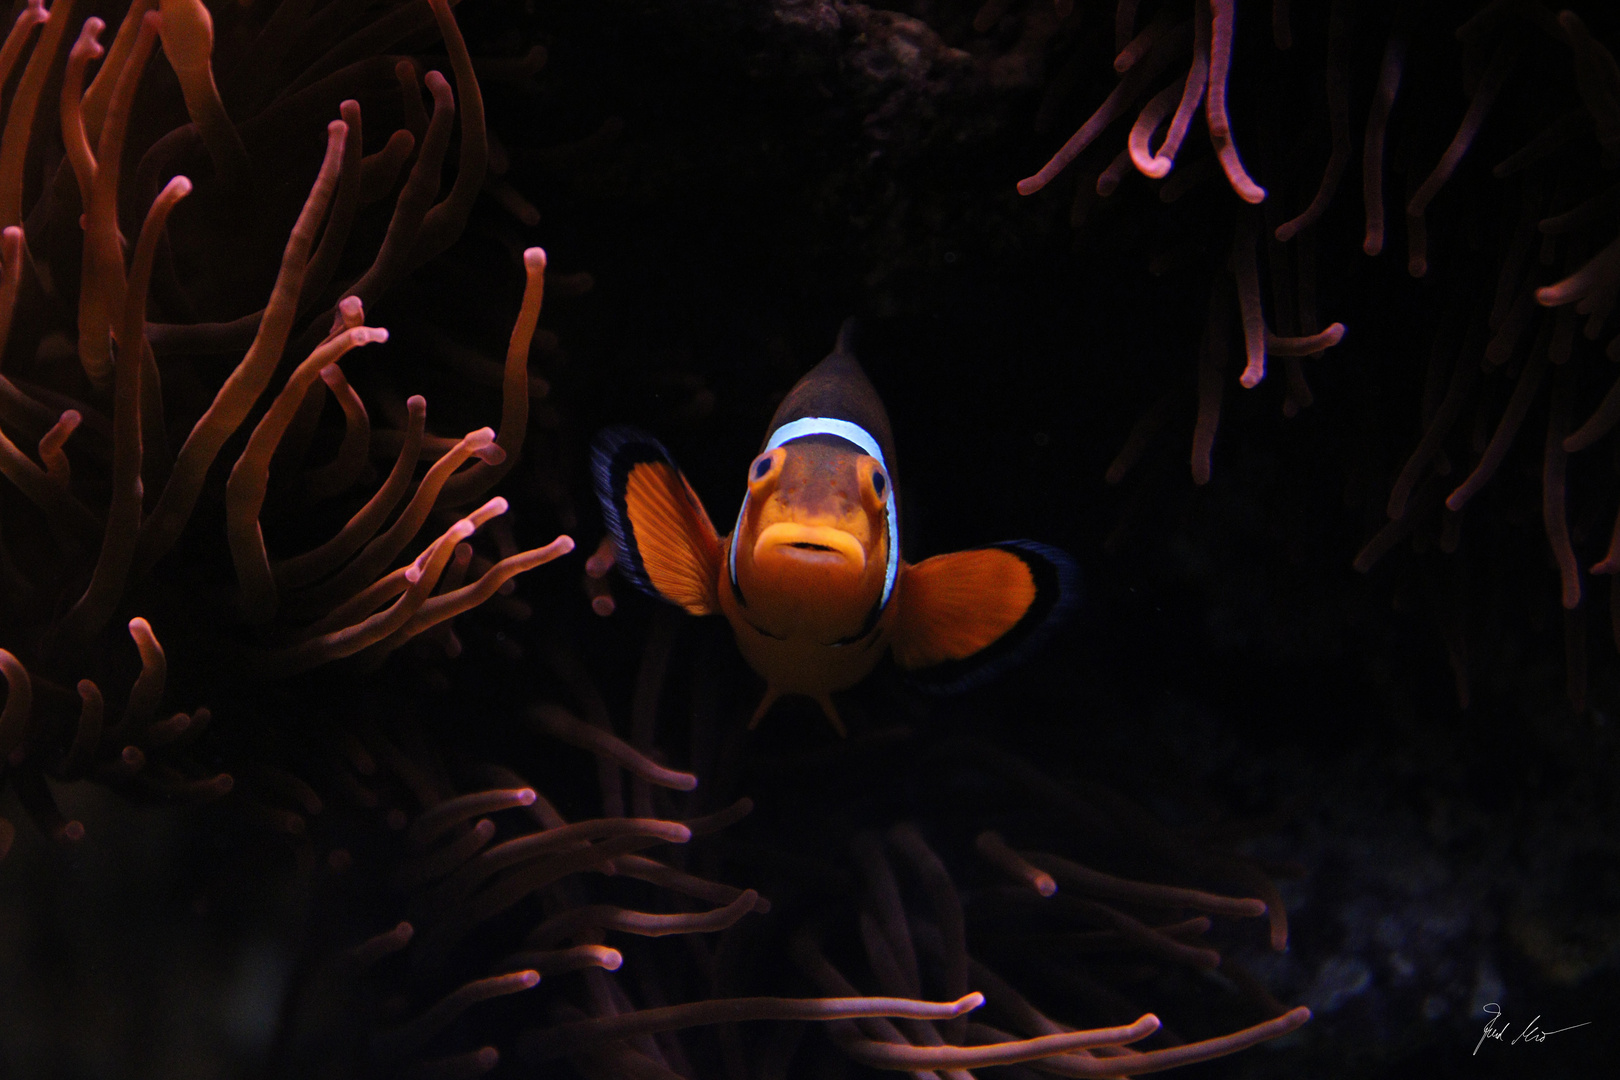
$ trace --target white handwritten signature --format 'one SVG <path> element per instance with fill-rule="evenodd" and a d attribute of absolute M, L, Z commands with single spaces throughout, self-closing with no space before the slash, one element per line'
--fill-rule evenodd
<path fill-rule="evenodd" d="M 1532 1043 L 1544 1042 L 1547 1036 L 1589 1025 L 1590 1021 L 1550 1031 L 1540 1029 L 1538 1025 L 1541 1018 L 1539 1014 L 1514 1038 L 1508 1040 L 1509 1025 L 1502 1018 L 1500 1005 L 1494 1002 L 1484 1005 L 1484 1011 L 1492 1016 L 1485 1026 L 1481 1037 L 1473 1052 L 1476 1056 L 1480 1047 L 1488 1039 L 1514 1045 L 1521 1042 Z"/>

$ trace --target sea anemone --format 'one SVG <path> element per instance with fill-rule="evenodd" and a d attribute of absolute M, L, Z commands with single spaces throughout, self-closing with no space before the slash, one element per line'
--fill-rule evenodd
<path fill-rule="evenodd" d="M 1017 185 L 1028 196 L 1078 167 L 1075 220 L 1083 220 L 1083 200 L 1112 195 L 1133 172 L 1144 178 L 1179 224 L 1177 244 L 1151 255 L 1150 274 L 1175 273 L 1204 254 L 1204 315 L 1189 305 L 1186 321 L 1202 323 L 1187 376 L 1144 411 L 1106 473 L 1109 483 L 1122 482 L 1188 396 L 1196 398 L 1190 467 L 1195 483 L 1208 483 L 1231 370 L 1226 359 L 1240 337 L 1245 359 L 1237 382 L 1247 390 L 1262 383 L 1269 354 L 1286 362 L 1282 410 L 1292 417 L 1314 400 L 1301 363 L 1355 334 L 1357 313 L 1323 327 L 1317 304 L 1355 301 L 1347 282 L 1375 280 L 1394 297 L 1415 294 L 1358 262 L 1403 241 L 1405 274 L 1450 297 L 1428 335 L 1399 346 L 1368 342 L 1342 362 L 1366 369 L 1359 383 L 1377 384 L 1385 425 L 1413 405 L 1396 400 L 1397 374 L 1383 354 L 1432 353 L 1418 434 L 1381 499 L 1385 521 L 1353 560 L 1367 572 L 1405 539 L 1450 555 L 1462 544 L 1464 512 L 1502 471 L 1521 431 L 1539 414 L 1548 432 L 1537 469 L 1541 534 L 1558 570 L 1556 594 L 1567 616 L 1568 696 L 1580 712 L 1586 700 L 1585 574 L 1611 574 L 1620 560 L 1604 553 L 1583 574 L 1581 548 L 1615 493 L 1572 457 L 1600 442 L 1620 414 L 1620 398 L 1592 360 L 1620 291 L 1620 248 L 1602 238 L 1615 204 L 1605 178 L 1614 161 L 1620 78 L 1611 50 L 1576 12 L 1487 4 L 1467 15 L 1339 4 L 1309 14 L 1278 3 L 1266 11 L 1215 0 L 1165 8 L 1139 26 L 1137 3 L 1121 0 L 1112 28 L 1116 87 L 1043 167 Z M 1439 610 L 1463 705 L 1471 699 L 1464 595 Z M 1077 57 L 1095 55 L 1094 32 L 1076 11 L 1049 38 Z M 1361 208 L 1354 224 L 1345 181 L 1359 153 Z M 1060 75 L 1041 111 L 1048 118 L 1076 88 Z M 1134 114 L 1135 118 L 1112 160 L 1104 136 Z M 1417 573 L 1432 582 L 1474 574 L 1434 566 Z M 1366 310 L 1361 332 L 1380 337 L 1377 311 Z M 1039 5 L 1026 18 L 1052 17 Z"/>
<path fill-rule="evenodd" d="M 428 434 L 422 396 L 404 401 L 403 430 L 373 430 L 361 396 L 338 363 L 351 350 L 389 338 L 364 317 L 408 272 L 442 252 L 459 234 L 485 174 L 483 111 L 476 77 L 446 0 L 347 25 L 334 10 L 301 27 L 305 5 L 287 4 L 258 24 L 234 10 L 222 41 L 256 54 L 250 70 L 216 56 L 213 16 L 198 0 L 135 3 L 104 50 L 101 18 L 84 19 L 64 60 L 74 3 L 25 6 L 0 52 L 4 73 L 23 63 L 0 139 L 0 350 L 0 463 L 6 532 L 0 539 L 0 658 L 8 688 L 1 730 L 7 779 L 44 830 L 69 839 L 83 832 L 58 812 L 42 777 L 96 776 L 160 797 L 212 798 L 231 789 L 232 778 L 189 761 L 177 749 L 201 730 L 207 709 L 161 718 L 168 663 L 154 626 L 186 643 L 188 671 L 206 663 L 233 677 L 279 678 L 361 653 L 373 664 L 408 640 L 490 598 L 513 577 L 572 549 L 572 540 L 476 561 L 467 540 L 508 506 L 502 497 L 474 505 L 509 469 L 523 446 L 530 394 L 527 362 L 544 291 L 546 257 L 538 247 L 524 254 L 527 284 L 504 367 L 500 433 L 484 427 L 452 440 Z M 437 197 L 458 109 L 449 81 L 381 50 L 432 25 L 446 41 L 462 107 L 458 171 L 448 194 Z M 101 687 L 125 662 L 108 627 L 124 618 L 142 661 L 118 722 L 105 725 Z M 359 98 L 338 101 L 350 92 L 397 105 L 404 122 L 373 155 L 364 155 Z M 332 458 L 309 463 L 328 392 L 343 414 Z M 350 240 L 387 210 L 374 258 L 355 260 Z M 35 124 L 44 88 L 60 72 L 59 124 Z M 394 459 L 386 480 L 367 490 L 373 449 Z M 174 79 L 146 75 L 160 41 Z M 325 127 L 325 150 L 304 199 L 306 171 Z M 214 73 L 229 70 L 233 109 L 226 109 Z M 284 241 L 268 247 L 266 223 L 285 220 Z M 445 520 L 425 546 L 417 537 L 434 514 Z M 235 581 L 219 578 L 219 549 L 227 550 Z M 431 118 L 421 104 L 422 84 L 434 98 Z M 131 252 L 123 240 L 143 213 Z"/>

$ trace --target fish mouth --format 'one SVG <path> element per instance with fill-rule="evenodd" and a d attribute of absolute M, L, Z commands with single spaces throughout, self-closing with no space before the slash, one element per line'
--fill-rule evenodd
<path fill-rule="evenodd" d="M 864 570 L 867 555 L 861 544 L 849 533 L 837 528 L 786 523 L 777 523 L 767 527 L 760 535 L 754 546 L 754 558 L 759 560 L 767 556 L 785 557 L 804 564 L 849 567 L 856 570 Z"/>

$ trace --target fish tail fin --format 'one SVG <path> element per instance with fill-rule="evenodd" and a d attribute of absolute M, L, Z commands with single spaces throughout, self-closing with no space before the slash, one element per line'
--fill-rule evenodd
<path fill-rule="evenodd" d="M 663 446 L 654 438 L 632 427 L 612 427 L 599 432 L 591 446 L 591 467 L 606 526 L 614 539 L 620 570 L 638 588 L 699 616 L 719 611 L 718 577 L 723 557 L 722 544 L 700 500 Z"/>
<path fill-rule="evenodd" d="M 912 679 L 924 688 L 939 693 L 957 693 L 985 683 L 1023 661 L 1043 644 L 1074 609 L 1078 598 L 1078 571 L 1067 553 L 1032 541 L 1019 540 L 939 556 L 902 568 L 898 591 L 898 606 L 891 638 L 895 660 L 905 670 L 921 672 Z"/>

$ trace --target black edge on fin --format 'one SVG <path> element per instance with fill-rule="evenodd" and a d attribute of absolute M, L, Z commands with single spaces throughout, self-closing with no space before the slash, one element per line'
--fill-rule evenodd
<path fill-rule="evenodd" d="M 978 652 L 958 660 L 950 660 L 906 673 L 906 681 L 929 693 L 943 696 L 963 693 L 994 680 L 1035 654 L 1073 613 L 1079 602 L 1079 571 L 1072 558 L 1062 550 L 1030 540 L 1013 540 L 984 545 L 1017 556 L 1030 569 L 1036 588 L 1035 600 L 1019 621 L 1002 636 Z"/>
<path fill-rule="evenodd" d="M 614 426 L 601 430 L 592 441 L 590 452 L 590 467 L 607 531 L 614 541 L 618 569 L 625 578 L 644 593 L 667 603 L 671 602 L 653 586 L 648 576 L 628 518 L 625 496 L 628 475 L 635 465 L 645 463 L 663 463 L 680 472 L 678 467 L 662 444 L 649 434 L 631 426 Z"/>

